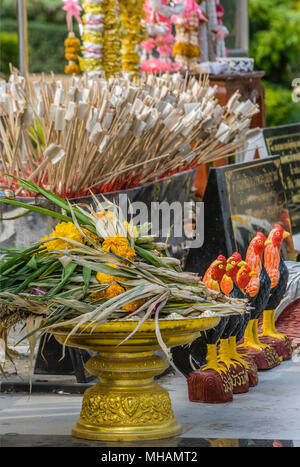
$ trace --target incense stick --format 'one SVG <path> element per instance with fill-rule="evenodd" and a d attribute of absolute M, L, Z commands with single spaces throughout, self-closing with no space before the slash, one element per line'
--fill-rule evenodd
<path fill-rule="evenodd" d="M 145 75 L 133 83 L 123 75 L 107 82 L 98 78 L 89 79 L 85 74 L 80 78 L 66 78 L 62 81 L 56 80 L 54 74 L 48 79 L 44 75 L 38 80 L 28 77 L 22 78 L 14 71 L 6 87 L 0 88 L 0 141 L 2 147 L 0 171 L 18 175 L 40 184 L 55 193 L 67 197 L 82 196 L 90 191 L 98 192 L 113 191 L 114 187 L 126 188 L 194 167 L 199 164 L 211 162 L 241 149 L 246 140 L 252 116 L 259 112 L 258 106 L 249 101 L 243 102 L 238 92 L 231 98 L 229 103 L 222 108 L 216 98 L 216 87 L 210 86 L 208 76 L 192 77 L 187 74 Z M 44 156 L 51 145 L 61 148 L 58 159 Z M 18 194 L 26 194 L 25 190 L 18 190 Z M 23 155 L 21 145 L 23 141 Z"/>

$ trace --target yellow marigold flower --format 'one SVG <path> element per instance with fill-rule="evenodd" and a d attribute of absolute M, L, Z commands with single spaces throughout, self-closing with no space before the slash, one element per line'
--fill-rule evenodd
<path fill-rule="evenodd" d="M 97 300 L 103 298 L 109 299 L 114 298 L 119 295 L 126 291 L 125 290 L 125 289 L 116 282 L 115 281 L 111 283 L 111 284 L 107 289 L 97 292 L 92 293 L 90 296 L 93 300 Z M 103 283 L 107 283 L 105 282 L 100 282 Z"/>
<path fill-rule="evenodd" d="M 67 51 L 65 54 L 65 56 L 66 60 L 71 61 L 76 61 L 78 58 L 78 54 L 76 53 L 72 53 L 74 52 Z"/>
<path fill-rule="evenodd" d="M 138 299 L 123 306 L 122 309 L 126 310 L 124 311 L 132 312 L 136 311 L 139 307 L 145 303 L 145 300 L 143 299 Z"/>
<path fill-rule="evenodd" d="M 128 259 L 132 261 L 134 261 L 136 254 L 134 249 L 129 246 L 128 239 L 123 236 L 119 234 L 118 235 L 111 237 L 106 238 L 103 243 L 102 245 L 102 249 L 107 252 L 111 252 L 118 255 Z"/>
<path fill-rule="evenodd" d="M 105 290 L 103 291 L 95 292 L 90 294 L 90 296 L 92 299 L 93 300 L 98 300 L 105 297 Z"/>
<path fill-rule="evenodd" d="M 100 244 L 100 240 L 99 236 L 89 231 L 88 229 L 82 228 L 82 231 L 94 241 L 94 243 L 99 244 Z M 92 243 L 86 238 L 84 238 L 84 242 L 89 245 Z"/>
<path fill-rule="evenodd" d="M 66 238 L 82 243 L 82 236 L 75 225 L 71 222 L 63 222 L 58 224 L 54 230 L 49 236 L 45 236 L 41 238 L 41 241 L 47 240 L 51 238 L 58 237 L 62 237 Z M 47 247 L 47 250 L 64 250 L 68 244 L 69 249 L 75 246 L 71 243 L 68 243 L 67 241 L 59 239 L 55 239 L 54 241 L 48 242 L 42 245 Z"/>
<path fill-rule="evenodd" d="M 102 284 L 110 284 L 118 280 L 118 281 L 122 281 L 122 279 L 116 276 L 110 275 L 104 273 L 98 272 L 96 275 L 97 280 Z M 104 263 L 107 265 L 113 267 L 118 267 L 118 266 L 112 263 Z"/>
<path fill-rule="evenodd" d="M 68 74 L 79 74 L 80 72 L 80 68 L 77 64 L 73 63 L 75 64 L 67 65 L 65 67 L 65 73 Z"/>
<path fill-rule="evenodd" d="M 125 289 L 116 282 L 113 283 L 113 284 L 108 287 L 105 291 L 105 296 L 107 299 L 111 299 L 125 292 Z"/>
<path fill-rule="evenodd" d="M 79 51 L 80 47 L 80 39 L 79 39 L 75 37 L 69 37 L 65 39 L 64 44 L 66 48 L 73 48 L 77 51 Z"/>

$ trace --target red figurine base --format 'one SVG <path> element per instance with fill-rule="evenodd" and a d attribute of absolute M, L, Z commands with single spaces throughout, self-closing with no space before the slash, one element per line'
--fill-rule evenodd
<path fill-rule="evenodd" d="M 242 365 L 236 362 L 236 363 L 230 365 L 229 370 L 229 372 L 233 382 L 233 394 L 236 394 L 245 393 L 249 391 L 249 381 L 248 372 L 246 368 Z"/>
<path fill-rule="evenodd" d="M 275 350 L 271 348 L 265 348 L 261 350 L 256 349 L 251 347 L 242 347 L 242 346 L 237 349 L 239 353 L 249 355 L 254 361 L 256 365 L 258 370 L 268 370 L 280 365 L 281 361 L 279 356 Z"/>
<path fill-rule="evenodd" d="M 258 369 L 256 364 L 253 358 L 249 355 L 245 355 L 247 354 L 243 355 L 243 360 L 250 363 L 250 368 L 246 368 L 248 374 L 249 384 L 249 388 L 251 387 L 255 387 L 258 383 Z"/>
<path fill-rule="evenodd" d="M 208 370 L 202 370 L 200 369 L 193 371 L 189 376 L 187 381 L 189 398 L 190 402 L 213 403 L 218 403 L 231 402 L 233 399 L 233 383 L 231 378 L 229 372 L 224 373 L 220 373 L 214 370 L 206 369 Z"/>
<path fill-rule="evenodd" d="M 265 336 L 261 337 L 259 335 L 259 339 L 262 343 L 270 345 L 279 356 L 280 357 L 282 357 L 283 361 L 290 360 L 292 356 L 293 352 L 292 344 L 290 339 L 286 336 L 285 335 L 285 339 L 279 339 L 271 337 Z"/>

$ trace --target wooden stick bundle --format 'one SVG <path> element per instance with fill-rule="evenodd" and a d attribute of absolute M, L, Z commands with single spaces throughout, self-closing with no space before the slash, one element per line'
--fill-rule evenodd
<path fill-rule="evenodd" d="M 7 83 L 0 83 L 0 119 L 1 171 L 18 175 L 38 183 L 54 193 L 67 197 L 83 196 L 92 189 L 95 193 L 127 188 L 227 156 L 241 147 L 252 132 L 249 128 L 252 116 L 260 110 L 251 101 L 241 102 L 239 93 L 235 93 L 226 106 L 221 107 L 215 97 L 217 88 L 209 86 L 208 76 L 203 76 L 198 79 L 177 74 L 160 76 L 144 75 L 134 85 L 124 75 L 107 81 L 98 78 L 90 79 L 86 76 L 58 81 L 52 75 L 50 80 L 43 76 L 38 80 L 20 77 L 14 72 Z"/>

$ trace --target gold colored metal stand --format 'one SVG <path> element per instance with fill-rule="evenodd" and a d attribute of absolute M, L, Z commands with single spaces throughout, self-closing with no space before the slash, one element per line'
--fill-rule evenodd
<path fill-rule="evenodd" d="M 110 441 L 127 441 L 161 439 L 178 435 L 182 431 L 182 427 L 177 421 L 174 416 L 168 391 L 154 381 L 154 376 L 162 373 L 168 366 L 164 359 L 154 354 L 154 350 L 159 348 L 155 332 L 155 326 L 153 321 L 147 321 L 141 327 L 131 338 L 121 345 L 122 341 L 130 334 L 136 326 L 136 322 L 110 322 L 96 327 L 93 332 L 88 328 L 69 337 L 67 344 L 72 346 L 94 350 L 99 353 L 85 364 L 89 372 L 99 377 L 99 382 L 94 386 L 86 390 L 84 394 L 80 418 L 72 431 L 73 435 L 80 438 Z M 205 319 L 167 320 L 160 320 L 160 329 L 163 340 L 168 347 L 185 344 L 194 340 L 200 330 L 210 329 L 218 324 L 220 318 L 204 318 Z M 55 330 L 55 336 L 60 343 L 64 342 L 72 328 L 67 326 Z"/>

